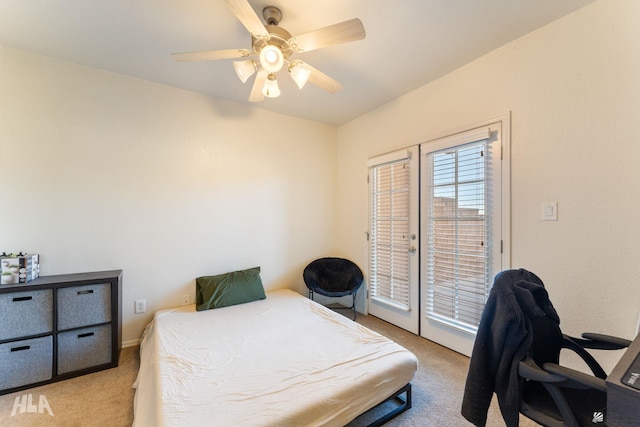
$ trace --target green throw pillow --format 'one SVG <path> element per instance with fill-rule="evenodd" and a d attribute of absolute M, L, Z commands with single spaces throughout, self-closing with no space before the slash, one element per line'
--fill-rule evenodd
<path fill-rule="evenodd" d="M 212 276 L 204 276 L 196 279 L 196 310 L 200 311 L 245 303 L 266 298 L 262 282 L 260 276 L 260 266 L 248 269 Z"/>

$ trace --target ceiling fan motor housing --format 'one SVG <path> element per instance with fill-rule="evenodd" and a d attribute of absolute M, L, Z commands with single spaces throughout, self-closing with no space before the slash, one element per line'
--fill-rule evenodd
<path fill-rule="evenodd" d="M 265 27 L 269 33 L 270 37 L 268 40 L 257 38 L 252 36 L 252 46 L 255 52 L 259 54 L 265 46 L 270 45 L 278 47 L 282 53 L 284 58 L 288 59 L 294 52 L 289 45 L 288 40 L 291 39 L 291 34 L 281 27 L 274 25 L 266 25 Z"/>

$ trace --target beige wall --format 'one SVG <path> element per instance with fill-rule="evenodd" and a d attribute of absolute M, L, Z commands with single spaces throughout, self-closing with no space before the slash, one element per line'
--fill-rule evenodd
<path fill-rule="evenodd" d="M 339 128 L 338 197 L 338 242 L 341 249 L 361 265 L 366 266 L 367 195 L 366 158 L 445 135 L 450 131 L 511 111 L 512 117 L 512 189 L 512 266 L 528 268 L 541 276 L 561 317 L 563 331 L 573 334 L 588 330 L 632 337 L 638 322 L 640 294 L 640 229 L 637 225 L 637 213 L 640 209 L 640 26 L 640 2 L 624 0 L 602 0 L 507 45 L 429 84 Z M 542 222 L 542 202 L 557 201 L 559 221 Z M 616 357 L 607 362 L 610 367 Z"/>
<path fill-rule="evenodd" d="M 42 275 L 112 269 L 124 269 L 124 341 L 136 340 L 154 310 L 181 304 L 184 293 L 194 297 L 194 277 L 260 265 L 266 288 L 290 287 L 303 292 L 302 269 L 312 259 L 330 253 L 333 248 L 336 132 L 334 127 L 275 114 L 120 75 L 89 68 L 0 46 L 0 235 L 0 251 L 27 251 L 41 254 Z M 133 315 L 135 299 L 147 299 L 147 314 Z"/>

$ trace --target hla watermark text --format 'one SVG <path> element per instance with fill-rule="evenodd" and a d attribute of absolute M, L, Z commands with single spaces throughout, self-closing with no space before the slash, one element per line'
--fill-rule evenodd
<path fill-rule="evenodd" d="M 45 396 L 43 395 L 39 395 L 38 402 L 37 406 L 34 402 L 33 395 L 31 394 L 24 394 L 16 397 L 11 414 L 12 417 L 18 413 L 22 414 L 26 412 L 27 413 L 38 413 L 42 414 L 46 411 L 50 416 L 54 416 L 50 406 Z"/>

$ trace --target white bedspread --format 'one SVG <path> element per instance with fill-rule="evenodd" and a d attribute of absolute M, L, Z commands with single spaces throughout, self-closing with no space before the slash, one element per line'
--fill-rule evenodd
<path fill-rule="evenodd" d="M 417 370 L 417 359 L 412 353 L 386 338 L 289 290 L 268 292 L 265 300 L 196 313 L 194 305 L 156 312 L 141 341 L 141 364 L 135 386 L 134 427 L 182 426 L 188 427 L 203 426 L 342 426 L 389 396 L 409 382 Z"/>

